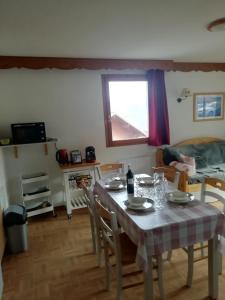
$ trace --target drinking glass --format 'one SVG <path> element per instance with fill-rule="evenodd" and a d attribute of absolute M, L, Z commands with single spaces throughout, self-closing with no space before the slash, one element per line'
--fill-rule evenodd
<path fill-rule="evenodd" d="M 168 183 L 166 178 L 165 177 L 163 172 L 156 172 L 158 173 L 154 173 L 154 178 L 156 182 L 155 183 L 154 191 L 155 195 L 155 206 L 159 208 L 161 208 L 164 206 L 165 200 L 165 195 L 168 187 Z"/>
<path fill-rule="evenodd" d="M 143 187 L 140 186 L 139 183 L 138 177 L 135 177 L 135 188 L 134 186 L 135 190 L 135 196 L 138 197 L 143 197 L 144 195 Z"/>
<path fill-rule="evenodd" d="M 135 196 L 140 197 L 152 198 L 152 194 L 151 192 L 152 188 L 147 185 L 146 186 L 144 185 L 140 185 L 140 178 L 136 177 L 135 180 Z"/>

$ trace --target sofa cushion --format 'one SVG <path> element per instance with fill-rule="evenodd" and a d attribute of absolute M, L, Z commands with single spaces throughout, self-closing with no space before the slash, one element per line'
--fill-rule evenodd
<path fill-rule="evenodd" d="M 192 184 L 199 183 L 203 182 L 205 178 L 209 177 L 213 177 L 220 178 L 224 180 L 225 176 L 225 163 L 221 163 L 223 164 L 214 165 L 210 166 L 207 168 L 197 170 L 196 174 L 188 177 L 188 184 Z"/>
<path fill-rule="evenodd" d="M 225 162 L 225 141 L 217 141 L 219 142 L 215 142 L 204 144 L 190 144 L 188 145 L 168 147 L 163 150 L 163 159 L 165 164 L 169 165 L 172 161 L 176 160 L 177 161 L 182 161 L 180 154 L 182 154 L 190 157 L 194 157 L 196 162 L 196 167 L 197 169 L 206 168 L 211 165 L 219 164 Z"/>

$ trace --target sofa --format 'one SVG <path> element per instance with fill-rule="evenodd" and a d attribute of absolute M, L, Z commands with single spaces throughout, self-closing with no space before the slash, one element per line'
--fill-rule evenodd
<path fill-rule="evenodd" d="M 180 172 L 179 189 L 183 191 L 190 192 L 195 192 L 200 191 L 201 185 L 205 177 L 212 177 L 225 178 L 225 140 L 220 139 L 211 137 L 203 137 L 199 138 L 189 139 L 175 145 L 168 147 L 162 148 L 158 148 L 156 152 L 156 167 L 164 166 L 168 166 L 172 168 L 176 168 L 178 161 L 180 166 L 183 161 L 183 157 L 191 159 L 195 162 L 195 166 L 191 173 L 186 170 L 186 171 L 179 170 Z"/>

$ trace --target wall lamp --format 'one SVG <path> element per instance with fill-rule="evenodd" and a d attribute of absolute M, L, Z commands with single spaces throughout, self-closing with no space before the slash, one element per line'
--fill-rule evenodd
<path fill-rule="evenodd" d="M 181 96 L 176 99 L 178 103 L 181 103 L 184 99 L 185 101 L 188 97 L 192 96 L 192 95 L 189 89 L 187 88 L 183 88 L 181 94 L 179 95 Z"/>

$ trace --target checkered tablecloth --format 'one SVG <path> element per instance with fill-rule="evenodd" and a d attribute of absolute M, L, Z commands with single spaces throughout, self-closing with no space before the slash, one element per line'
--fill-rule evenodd
<path fill-rule="evenodd" d="M 118 221 L 130 238 L 138 247 L 136 260 L 140 268 L 145 269 L 147 268 L 148 257 L 152 255 L 157 255 L 169 250 L 175 249 L 194 244 L 198 242 L 209 240 L 217 234 L 225 235 L 225 217 L 218 209 L 206 203 L 195 200 L 185 205 L 172 204 L 165 201 L 162 207 L 153 211 L 140 213 L 126 209 L 124 202 L 128 197 L 126 190 L 118 191 L 110 191 L 106 190 L 103 180 L 95 183 L 94 193 L 98 195 L 103 203 L 111 210 L 116 212 Z M 220 248 L 225 251 L 224 242 Z"/>

